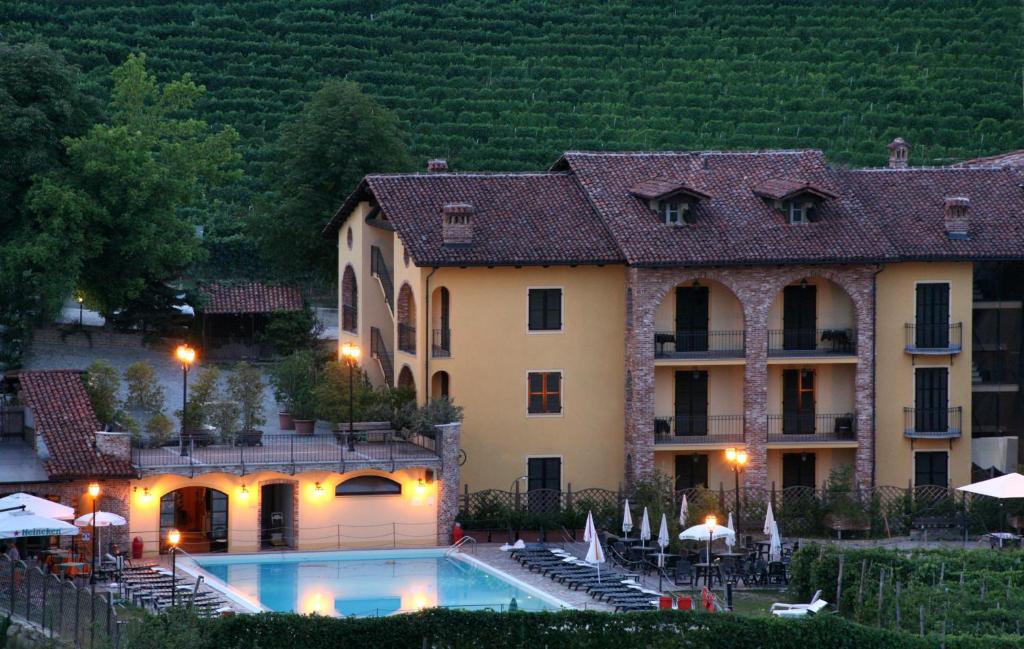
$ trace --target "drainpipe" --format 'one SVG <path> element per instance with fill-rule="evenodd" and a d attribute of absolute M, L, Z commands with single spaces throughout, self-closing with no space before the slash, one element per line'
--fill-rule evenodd
<path fill-rule="evenodd" d="M 426 293 L 424 301 L 426 306 L 425 320 L 426 324 L 425 331 L 425 336 L 426 340 L 424 345 L 425 371 L 426 375 L 423 382 L 425 393 L 425 403 L 429 403 L 431 397 L 430 392 L 431 388 L 430 373 L 429 369 L 432 352 L 432 330 L 431 309 L 432 296 L 430 286 L 431 277 L 439 269 L 435 266 L 428 275 L 426 279 Z"/>
<path fill-rule="evenodd" d="M 879 265 L 872 275 L 872 304 L 873 308 L 872 333 L 872 376 L 871 389 L 873 410 L 872 415 L 872 434 L 871 477 L 870 485 L 873 489 L 876 484 L 877 442 L 877 384 L 877 322 L 878 318 L 877 311 L 877 276 L 884 270 L 884 266 Z"/>

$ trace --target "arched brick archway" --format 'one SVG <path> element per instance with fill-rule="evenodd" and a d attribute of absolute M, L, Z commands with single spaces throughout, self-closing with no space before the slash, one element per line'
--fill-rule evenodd
<path fill-rule="evenodd" d="M 356 333 L 358 324 L 358 292 L 356 275 L 350 264 L 345 267 L 342 279 L 342 326 L 343 330 Z"/>

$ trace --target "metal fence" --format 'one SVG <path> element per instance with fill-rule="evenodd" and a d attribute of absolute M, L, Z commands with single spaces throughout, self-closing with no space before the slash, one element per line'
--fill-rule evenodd
<path fill-rule="evenodd" d="M 108 594 L 97 593 L 94 597 L 89 586 L 78 586 L 70 580 L 62 580 L 55 575 L 46 573 L 38 567 L 20 560 L 14 561 L 5 556 L 0 556 L 0 612 L 16 619 L 34 624 L 50 637 L 57 638 L 70 645 L 87 648 L 112 647 L 116 649 L 120 646 L 124 622 L 118 619 L 118 607 Z"/>

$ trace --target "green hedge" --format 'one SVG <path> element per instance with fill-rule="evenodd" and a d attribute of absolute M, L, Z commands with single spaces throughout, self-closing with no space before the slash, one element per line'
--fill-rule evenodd
<path fill-rule="evenodd" d="M 939 637 L 925 638 L 866 627 L 829 614 L 803 620 L 785 620 L 722 614 L 663 612 L 624 614 L 576 611 L 552 613 L 497 613 L 434 609 L 418 613 L 382 618 L 335 618 L 281 614 L 246 615 L 203 621 L 176 612 L 144 621 L 131 630 L 127 646 L 136 649 L 236 649 L 256 647 L 282 649 L 337 649 L 348 647 L 375 649 L 503 647 L 501 648 L 620 649 L 631 647 L 698 649 L 806 649 L 816 647 L 835 649 L 931 649 L 940 645 Z M 998 649 L 1021 646 L 1019 640 L 991 637 L 945 637 L 946 649 Z"/>

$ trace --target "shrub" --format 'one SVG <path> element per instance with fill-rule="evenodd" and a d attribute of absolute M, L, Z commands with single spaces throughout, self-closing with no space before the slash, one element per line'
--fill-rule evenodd
<path fill-rule="evenodd" d="M 336 425 L 349 421 L 349 366 L 341 361 L 331 361 L 326 363 L 319 380 L 312 390 L 316 406 L 316 417 Z M 361 421 L 366 399 L 366 392 L 371 390 L 368 379 L 361 368 L 354 368 L 352 381 L 354 389 L 352 419 Z"/>
<path fill-rule="evenodd" d="M 208 405 L 215 400 L 220 372 L 217 368 L 211 366 L 203 369 L 193 384 L 189 386 L 187 402 L 184 415 L 180 409 L 174 413 L 180 418 L 184 417 L 185 429 L 191 431 L 200 429 L 207 423 L 210 414 Z"/>
<path fill-rule="evenodd" d="M 138 410 L 148 415 L 154 415 L 163 411 L 165 400 L 164 390 L 156 378 L 156 373 L 153 367 L 147 363 L 140 361 L 129 366 L 124 372 L 123 376 L 127 389 L 127 393 L 124 403 L 125 408 Z"/>
<path fill-rule="evenodd" d="M 84 383 L 94 412 L 101 425 L 109 425 L 117 423 L 121 417 L 121 412 L 119 406 L 118 393 L 120 385 L 120 379 L 116 370 L 109 364 L 101 360 L 93 361 L 88 367 Z"/>
<path fill-rule="evenodd" d="M 315 416 L 315 404 L 312 393 L 317 381 L 320 369 L 317 357 L 311 350 L 301 350 L 291 354 L 271 368 L 271 378 L 276 400 L 283 409 L 302 419 L 308 417 L 299 417 L 295 407 L 301 408 L 304 414 Z"/>
<path fill-rule="evenodd" d="M 149 434 L 148 443 L 150 447 L 158 447 L 166 445 L 169 442 L 174 431 L 174 422 L 162 413 L 156 413 L 146 422 L 146 429 Z"/>
<path fill-rule="evenodd" d="M 411 430 L 423 435 L 433 435 L 436 425 L 458 422 L 463 421 L 463 407 L 455 405 L 448 397 L 439 397 L 432 400 L 417 410 Z"/>
<path fill-rule="evenodd" d="M 322 332 L 322 327 L 307 304 L 301 311 L 278 312 L 272 313 L 268 318 L 267 324 L 259 335 L 258 342 L 271 346 L 279 354 L 286 356 L 302 350 L 309 350 L 316 347 L 319 336 Z"/>
<path fill-rule="evenodd" d="M 228 378 L 228 395 L 239 405 L 242 430 L 250 431 L 266 423 L 263 414 L 263 401 L 264 385 L 261 373 L 259 369 L 245 362 L 240 362 L 234 368 L 233 372 Z"/>

